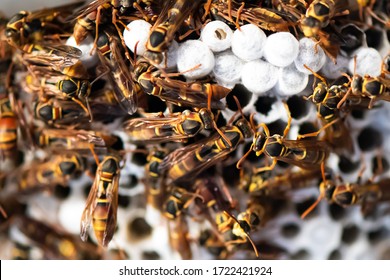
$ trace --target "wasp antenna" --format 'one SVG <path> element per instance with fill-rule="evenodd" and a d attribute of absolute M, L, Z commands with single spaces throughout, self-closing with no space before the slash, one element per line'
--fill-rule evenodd
<path fill-rule="evenodd" d="M 101 164 L 100 163 L 99 159 L 95 151 L 94 150 L 94 144 L 90 143 L 89 144 L 89 149 L 90 149 L 93 156 L 95 160 L 97 165 Z"/>
<path fill-rule="evenodd" d="M 254 143 L 252 143 L 249 150 L 245 153 L 237 163 L 236 166 L 237 169 L 241 169 L 242 168 L 242 164 L 244 161 L 249 155 L 252 150 L 254 145 L 252 144 Z"/>
<path fill-rule="evenodd" d="M 306 210 L 305 211 L 301 216 L 301 219 L 305 219 L 306 216 L 312 212 L 323 198 L 323 196 L 324 195 L 320 194 L 315 202 Z"/>
<path fill-rule="evenodd" d="M 137 63 L 137 50 L 139 42 L 140 41 L 137 41 L 134 47 L 134 65 L 138 64 Z"/>
<path fill-rule="evenodd" d="M 243 117 L 245 118 L 243 113 L 242 108 L 239 101 L 237 97 L 233 95 L 233 98 L 235 101 L 239 111 L 242 116 Z"/>
<path fill-rule="evenodd" d="M 315 77 L 319 79 L 326 85 L 328 85 L 328 84 L 325 78 L 320 75 L 314 71 L 309 67 L 305 64 L 304 63 L 304 67 L 312 73 Z"/>
<path fill-rule="evenodd" d="M 238 10 L 237 8 L 237 14 L 235 23 L 236 27 L 239 31 L 241 31 L 240 24 L 239 26 L 239 21 L 240 17 L 245 5 L 245 2 L 242 2 L 241 6 L 240 6 Z M 231 0 L 228 1 L 231 2 Z"/>
<path fill-rule="evenodd" d="M 7 213 L 1 205 L 0 206 L 0 212 L 3 217 L 7 219 L 8 217 Z"/>
<path fill-rule="evenodd" d="M 253 248 L 257 258 L 259 257 L 259 254 L 257 248 L 252 239 L 248 233 L 245 233 L 247 237 Z"/>

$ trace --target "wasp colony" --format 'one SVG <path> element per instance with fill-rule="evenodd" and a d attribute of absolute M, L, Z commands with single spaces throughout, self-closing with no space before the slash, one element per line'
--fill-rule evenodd
<path fill-rule="evenodd" d="M 390 107 L 390 4 L 384 0 L 307 0 L 199 0 L 94 0 L 18 13 L 0 18 L 0 230 L 1 258 L 12 259 L 390 259 L 390 160 L 388 143 Z"/>

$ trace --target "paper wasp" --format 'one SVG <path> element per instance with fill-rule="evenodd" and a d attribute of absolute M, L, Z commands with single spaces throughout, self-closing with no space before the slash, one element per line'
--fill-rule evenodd
<path fill-rule="evenodd" d="M 85 171 L 85 166 L 84 159 L 79 155 L 77 153 L 68 151 L 68 152 L 61 154 L 53 154 L 50 159 L 42 162 L 34 162 L 22 168 L 18 177 L 18 186 L 20 190 L 32 190 L 38 188 L 51 188 L 56 185 L 60 185 L 65 186 L 69 179 Z"/>
<path fill-rule="evenodd" d="M 23 63 L 29 65 L 29 64 L 41 66 L 50 66 L 52 70 L 60 72 L 65 75 L 68 75 L 77 78 L 81 78 L 88 77 L 87 71 L 80 61 L 82 53 L 79 49 L 71 46 L 56 44 L 41 43 L 37 44 L 27 44 L 23 45 L 21 49 L 23 53 L 21 58 Z"/>
<path fill-rule="evenodd" d="M 215 164 L 224 158 L 236 149 L 240 143 L 253 136 L 252 130 L 250 128 L 249 124 L 245 119 L 241 118 L 234 122 L 232 126 L 226 126 L 221 128 L 220 130 L 225 137 L 222 137 L 221 134 L 216 133 L 200 142 L 192 144 L 176 150 L 167 155 L 159 166 L 159 170 L 160 174 L 166 174 L 167 178 L 172 181 L 185 180 L 189 180 L 194 175 Z M 230 143 L 227 142 L 228 139 Z"/>
<path fill-rule="evenodd" d="M 390 21 L 388 18 L 386 22 L 386 20 L 378 16 L 373 10 L 373 8 L 376 2 L 376 0 L 356 0 L 357 3 L 359 8 L 359 15 L 361 20 L 364 21 L 365 16 L 362 14 L 368 15 L 375 19 L 381 23 L 388 27 L 390 26 Z"/>
<path fill-rule="evenodd" d="M 337 107 L 345 95 L 347 91 L 345 84 L 339 85 L 329 85 L 325 78 L 316 73 L 305 65 L 306 69 L 312 72 L 315 77 L 321 80 L 313 90 L 313 93 L 306 98 L 310 100 L 317 106 L 317 115 L 320 119 L 323 125 L 323 128 L 325 132 L 325 140 L 334 148 L 336 152 L 343 152 L 345 149 L 350 152 L 354 152 L 353 142 L 348 129 L 342 117 L 341 112 Z"/>
<path fill-rule="evenodd" d="M 125 131 L 130 138 L 130 142 L 141 143 L 162 143 L 172 141 L 184 142 L 190 137 L 194 136 L 204 129 L 209 130 L 215 128 L 218 132 L 218 129 L 214 121 L 214 115 L 210 110 L 203 108 L 197 112 L 193 112 L 189 110 L 186 110 L 181 113 L 175 113 L 171 114 L 166 117 L 162 114 L 152 117 L 139 118 L 131 119 L 123 124 Z"/>
<path fill-rule="evenodd" d="M 143 180 L 145 187 L 145 191 L 147 203 L 153 207 L 162 211 L 163 204 L 166 197 L 167 187 L 166 189 L 164 177 L 159 174 L 158 167 L 159 165 L 167 154 L 167 151 L 161 149 L 156 149 L 149 153 L 147 158 L 147 162 L 145 165 L 145 177 Z"/>
<path fill-rule="evenodd" d="M 48 96 L 52 96 L 65 100 L 69 99 L 77 103 L 92 119 L 91 111 L 88 99 L 90 95 L 92 86 L 90 82 L 87 78 L 76 78 L 77 74 L 68 73 L 64 74 L 56 71 L 52 71 L 46 66 L 41 66 L 29 65 L 32 75 L 27 75 L 26 80 L 26 90 L 38 95 L 41 99 L 45 100 Z M 83 104 L 82 99 L 86 105 Z M 74 69 L 70 71 L 73 72 Z"/>
<path fill-rule="evenodd" d="M 92 147 L 99 152 L 107 152 L 111 148 L 115 146 L 119 140 L 118 141 L 118 137 L 100 132 L 82 130 L 68 129 L 39 129 L 35 131 L 35 140 L 38 146 L 42 148 L 54 150 L 59 149 L 64 149 L 84 154 L 88 153 Z"/>
<path fill-rule="evenodd" d="M 169 221 L 168 225 L 169 235 L 169 241 L 171 248 L 178 252 L 183 260 L 187 260 L 192 259 L 192 252 L 190 244 L 191 241 L 189 231 L 188 224 L 185 216 L 182 215 L 177 217 L 173 221 Z"/>
<path fill-rule="evenodd" d="M 300 24 L 302 31 L 306 37 L 316 37 L 321 32 L 323 28 L 327 27 L 332 19 L 335 17 L 349 14 L 348 10 L 344 8 L 342 1 L 328 0 L 315 0 L 310 3 L 307 9 L 305 15 L 302 19 Z"/>
<path fill-rule="evenodd" d="M 221 110 L 225 108 L 225 105 L 220 100 L 226 97 L 231 90 L 215 83 L 201 82 L 185 82 L 167 77 L 164 77 L 164 73 L 158 70 L 156 71 L 152 71 L 150 65 L 141 60 L 135 68 L 135 78 L 144 91 L 148 94 L 158 97 L 163 101 L 180 106 L 186 106 L 200 109 L 201 108 L 207 108 Z"/>
<path fill-rule="evenodd" d="M 246 3 L 245 2 L 239 3 L 233 0 L 213 1 L 209 0 L 205 5 L 205 9 L 206 11 L 203 18 L 210 12 L 213 17 L 219 20 L 226 21 L 235 25 L 237 29 L 240 29 L 240 25 L 241 25 L 245 22 L 255 25 L 262 29 L 276 32 L 289 31 L 288 27 L 293 25 L 292 23 L 284 19 L 277 11 L 273 11 L 270 9 L 265 8 L 261 8 L 257 6 L 253 6 L 245 7 Z"/>
<path fill-rule="evenodd" d="M 259 194 L 269 196 L 277 196 L 284 195 L 286 192 L 310 186 L 310 182 L 316 179 L 320 174 L 320 170 L 315 169 L 313 170 L 302 170 L 296 171 L 290 171 L 285 174 L 272 175 L 272 171 L 266 171 L 258 173 L 250 174 L 248 179 L 243 181 L 246 183 L 241 186 L 245 191 L 251 194 Z"/>
<path fill-rule="evenodd" d="M 247 153 L 241 158 L 237 164 L 237 168 L 241 168 L 241 164 L 251 151 L 254 151 L 258 157 L 259 156 L 264 153 L 268 157 L 272 159 L 272 165 L 256 168 L 254 172 L 257 173 L 273 169 L 278 161 L 282 161 L 308 170 L 319 169 L 329 155 L 330 149 L 326 142 L 313 139 L 286 140 L 290 128 L 292 119 L 287 105 L 284 102 L 288 115 L 288 122 L 283 134 L 283 135 L 276 134 L 271 135 L 267 126 L 264 122 L 258 126 L 263 128 L 262 132 L 256 132 L 251 146 Z M 251 115 L 251 125 L 253 130 L 256 131 L 253 121 L 253 115 Z M 312 134 L 315 136 L 319 134 L 320 130 Z M 310 134 L 303 136 L 301 136 L 302 138 Z"/>
<path fill-rule="evenodd" d="M 82 259 L 101 259 L 102 257 L 95 245 L 88 243 L 83 243 L 79 241 L 77 237 L 47 223 L 42 222 L 26 216 L 18 216 L 16 223 L 20 231 L 30 239 L 36 245 L 43 250 L 45 258 L 50 259 L 65 259 L 69 260 Z"/>
<path fill-rule="evenodd" d="M 48 33 L 49 34 L 56 38 L 56 34 L 61 34 L 65 33 L 68 26 L 65 22 L 65 18 L 70 15 L 77 6 L 79 6 L 79 2 L 48 9 L 43 9 L 35 12 L 21 11 L 13 16 L 9 21 L 6 26 L 5 34 L 10 44 L 15 47 L 20 48 L 26 44 L 42 41 L 47 38 Z"/>
<path fill-rule="evenodd" d="M 190 14 L 198 7 L 199 3 L 198 1 L 184 0 L 170 0 L 163 3 L 163 7 L 157 20 L 151 30 L 149 36 L 146 46 L 147 51 L 145 52 L 144 57 L 148 59 L 152 63 L 156 65 L 160 64 L 163 60 L 163 53 L 166 52 L 174 38 L 175 34 Z"/>
<path fill-rule="evenodd" d="M 139 86 L 134 82 L 128 66 L 126 65 L 124 56 L 122 54 L 122 48 L 118 37 L 108 33 L 105 29 L 97 35 L 98 37 L 97 43 L 98 53 L 101 63 L 108 69 L 107 73 L 113 89 L 113 91 L 118 102 L 128 114 L 132 114 L 136 112 L 137 108 L 137 95 L 140 90 Z"/>
<path fill-rule="evenodd" d="M 17 132 L 19 124 L 17 117 L 12 109 L 10 99 L 6 96 L 2 96 L 0 99 L 0 143 L 1 161 L 5 158 L 13 155 L 17 148 L 17 140 L 18 136 Z"/>
<path fill-rule="evenodd" d="M 97 241 L 100 246 L 107 247 L 113 236 L 115 231 L 117 219 L 118 195 L 118 188 L 120 173 L 120 166 L 118 157 L 111 155 L 107 155 L 98 165 L 95 178 L 91 189 L 87 199 L 86 206 L 82 214 L 80 230 L 80 236 L 83 241 L 87 241 L 90 225 L 92 224 Z"/>
<path fill-rule="evenodd" d="M 90 127 L 90 117 L 84 109 L 71 100 L 66 100 L 58 99 L 53 97 L 47 100 L 38 100 L 34 105 L 34 114 L 36 118 L 42 121 L 49 126 L 60 127 L 70 126 L 76 123 L 78 127 Z M 113 104 L 103 96 L 102 97 L 94 96 L 90 103 L 91 113 L 96 121 L 104 121 L 121 117 L 124 115 L 117 104 L 115 99 Z"/>
<path fill-rule="evenodd" d="M 71 16 L 67 20 L 77 20 L 74 26 L 73 35 L 77 44 L 78 45 L 83 42 L 89 33 L 95 30 L 95 35 L 94 48 L 97 44 L 99 31 L 99 25 L 107 21 L 107 16 L 111 11 L 111 22 L 115 27 L 122 42 L 124 41 L 122 35 L 122 29 L 118 25 L 118 23 L 124 25 L 119 19 L 121 15 L 125 15 L 132 7 L 144 14 L 143 10 L 139 3 L 143 3 L 149 7 L 154 0 L 94 0 L 82 7 Z"/>
<path fill-rule="evenodd" d="M 304 218 L 313 210 L 322 199 L 326 199 L 330 203 L 335 203 L 343 207 L 348 207 L 354 205 L 362 205 L 363 214 L 369 212 L 378 202 L 390 200 L 390 195 L 388 188 L 390 182 L 389 178 L 384 178 L 377 182 L 370 181 L 366 183 L 361 183 L 362 169 L 358 176 L 358 179 L 356 183 L 344 183 L 338 184 L 332 172 L 322 170 L 323 178 L 319 188 L 320 194 L 316 202 L 303 213 L 301 217 Z"/>
<path fill-rule="evenodd" d="M 356 55 L 354 58 L 354 73 L 351 79 L 346 73 L 345 76 L 349 79 L 348 90 L 343 96 L 339 103 L 337 104 L 337 108 L 341 107 L 345 101 L 349 101 L 353 104 L 362 102 L 366 99 L 369 99 L 368 109 L 371 109 L 377 99 L 380 100 L 390 101 L 390 79 L 386 78 L 385 61 L 382 62 L 382 74 L 377 77 L 372 77 L 368 75 L 361 76 L 356 73 Z"/>
<path fill-rule="evenodd" d="M 172 187 L 170 191 L 170 193 L 163 205 L 164 216 L 171 220 L 175 219 L 182 214 L 182 211 L 189 207 L 189 206 L 196 197 L 200 197 L 196 193 L 192 193 L 183 188 L 179 187 Z"/>
<path fill-rule="evenodd" d="M 246 218 L 242 214 L 239 219 L 234 217 L 234 215 L 230 212 L 235 208 L 236 204 L 222 179 L 216 180 L 213 178 L 198 179 L 194 186 L 194 188 L 202 199 L 201 206 L 202 207 L 207 219 L 216 227 L 218 234 L 222 235 L 219 239 L 224 241 L 225 246 L 250 242 L 255 252 L 256 256 L 258 256 L 258 252 L 256 246 L 249 235 L 248 226 L 246 223 Z M 254 226 L 253 222 L 252 226 Z"/>

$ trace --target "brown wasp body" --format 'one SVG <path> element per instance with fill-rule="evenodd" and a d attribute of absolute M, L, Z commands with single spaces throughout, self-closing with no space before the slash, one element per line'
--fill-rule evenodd
<path fill-rule="evenodd" d="M 0 100 L 0 144 L 1 160 L 6 157 L 12 156 L 17 148 L 17 132 L 19 123 L 17 118 L 12 109 L 9 97 L 3 96 Z"/>
<path fill-rule="evenodd" d="M 91 190 L 87 199 L 86 206 L 83 212 L 81 220 L 81 228 L 80 235 L 82 240 L 86 242 L 88 235 L 88 231 L 92 223 L 94 231 L 99 245 L 106 247 L 113 237 L 116 227 L 118 200 L 118 187 L 120 172 L 119 159 L 116 157 L 110 155 L 105 157 L 98 167 L 94 181 Z"/>
<path fill-rule="evenodd" d="M 167 51 L 168 48 L 173 40 L 176 33 L 182 24 L 198 5 L 198 1 L 184 0 L 172 0 L 164 2 L 164 6 L 157 20 L 151 30 L 146 46 L 147 50 L 144 55 L 151 62 L 156 65 L 160 64 L 163 60 L 163 53 Z"/>
<path fill-rule="evenodd" d="M 273 11 L 269 9 L 265 8 L 255 7 L 245 7 L 243 3 L 239 3 L 235 1 L 228 0 L 226 1 L 212 1 L 209 8 L 211 13 L 213 17 L 219 20 L 221 19 L 235 25 L 238 30 L 241 24 L 248 23 L 253 24 L 259 27 L 259 28 L 271 31 L 278 32 L 288 31 L 288 27 L 293 25 L 292 23 L 284 19 L 277 11 Z"/>
<path fill-rule="evenodd" d="M 82 130 L 66 129 L 42 129 L 36 131 L 35 136 L 37 145 L 41 148 L 56 150 L 59 149 L 65 149 L 83 154 L 88 154 L 92 146 L 98 152 L 106 152 L 111 146 L 115 144 L 118 139 L 114 136 L 109 135 L 99 132 Z"/>
<path fill-rule="evenodd" d="M 22 48 L 25 44 L 43 41 L 46 35 L 53 35 L 66 33 L 66 29 L 65 18 L 71 14 L 75 8 L 79 6 L 79 2 L 70 4 L 50 9 L 45 9 L 33 12 L 21 11 L 13 16 L 6 25 L 5 34 L 10 44 L 15 47 Z"/>
<path fill-rule="evenodd" d="M 314 89 L 312 94 L 308 97 L 317 107 L 317 115 L 320 119 L 323 125 L 325 132 L 325 139 L 332 147 L 337 152 L 342 152 L 346 149 L 350 152 L 354 152 L 353 142 L 348 129 L 341 115 L 341 111 L 337 108 L 343 97 L 347 92 L 346 85 L 329 85 L 325 79 L 307 67 L 315 76 L 321 80 Z"/>
<path fill-rule="evenodd" d="M 211 178 L 201 179 L 197 180 L 194 186 L 202 200 L 201 208 L 207 208 L 203 210 L 207 218 L 215 226 L 219 236 L 218 241 L 223 242 L 225 248 L 231 245 L 245 243 L 249 241 L 253 247 L 253 248 L 257 257 L 258 255 L 258 251 L 249 234 L 248 226 L 245 222 L 246 218 L 243 213 L 239 218 L 235 218 L 231 212 L 235 207 L 236 201 L 233 200 L 226 186 L 221 178 L 217 177 L 218 179 Z M 255 222 L 250 225 L 254 226 Z"/>
<path fill-rule="evenodd" d="M 97 45 L 99 57 L 102 64 L 106 66 L 108 70 L 108 77 L 113 88 L 113 91 L 118 102 L 128 114 L 133 114 L 137 109 L 137 95 L 140 89 L 139 88 L 134 81 L 129 69 L 125 62 L 125 58 L 122 53 L 122 49 L 119 38 L 111 34 L 110 34 L 105 30 L 99 33 L 98 38 Z"/>
<path fill-rule="evenodd" d="M 180 216 L 175 218 L 175 220 L 169 222 L 168 227 L 169 225 L 169 242 L 172 249 L 178 252 L 183 260 L 187 260 L 192 259 L 192 252 L 190 244 L 191 240 L 187 221 L 185 216 Z"/>
<path fill-rule="evenodd" d="M 253 135 L 248 122 L 244 119 L 238 119 L 233 126 L 227 126 L 220 129 L 221 133 L 226 137 L 224 137 L 217 133 L 208 138 L 203 141 L 180 148 L 174 151 L 164 158 L 163 162 L 159 166 L 159 173 L 166 173 L 167 178 L 172 181 L 181 180 L 188 180 L 192 178 L 192 176 L 215 164 L 224 158 L 236 149 L 240 143 L 249 138 Z M 227 138 L 230 142 L 228 144 L 225 138 Z"/>
<path fill-rule="evenodd" d="M 225 106 L 222 102 L 218 101 L 226 97 L 231 90 L 217 84 L 212 83 L 192 82 L 185 82 L 165 77 L 158 71 L 151 72 L 150 70 L 139 70 L 140 66 L 135 69 L 136 73 L 136 77 L 139 84 L 146 93 L 158 97 L 163 101 L 180 106 L 188 106 L 199 109 L 204 108 L 208 108 L 221 110 L 225 108 Z"/>
<path fill-rule="evenodd" d="M 311 186 L 310 182 L 316 179 L 320 174 L 320 170 L 305 170 L 301 169 L 303 170 L 287 172 L 286 174 L 272 175 L 270 171 L 265 171 L 260 173 L 252 174 L 249 179 L 243 187 L 245 190 L 251 194 L 263 194 L 269 196 L 277 196 L 282 195 L 289 191 L 295 190 L 309 186 Z"/>
<path fill-rule="evenodd" d="M 277 161 L 282 161 L 299 167 L 308 170 L 318 169 L 324 162 L 328 156 L 330 151 L 330 148 L 326 142 L 313 139 L 306 139 L 290 140 L 286 139 L 291 123 L 291 116 L 287 106 L 285 104 L 288 114 L 288 122 L 283 134 L 283 135 L 276 134 L 271 135 L 267 126 L 264 122 L 259 125 L 263 128 L 262 132 L 256 132 L 254 136 L 251 148 L 241 159 L 237 164 L 237 167 L 240 168 L 241 163 L 250 152 L 253 151 L 259 156 L 264 153 L 268 157 L 272 159 L 272 164 L 269 166 L 261 167 L 256 169 L 255 173 L 271 170 L 276 166 Z M 318 135 L 319 131 L 313 134 Z"/>
<path fill-rule="evenodd" d="M 193 112 L 186 110 L 181 113 L 175 113 L 166 117 L 162 116 L 139 118 L 132 119 L 125 123 L 125 130 L 130 139 L 131 142 L 140 143 L 161 143 L 171 141 L 176 141 L 181 142 L 186 141 L 187 137 L 192 137 L 199 133 L 202 129 L 211 129 L 215 126 L 213 114 L 208 109 L 202 109 L 198 112 Z"/>
<path fill-rule="evenodd" d="M 51 188 L 56 185 L 66 185 L 69 179 L 83 172 L 85 168 L 83 158 L 76 153 L 72 152 L 67 152 L 60 155 L 53 155 L 50 160 L 42 162 L 34 162 L 23 168 L 18 176 L 18 185 L 20 190 L 32 190 L 38 188 Z"/>
<path fill-rule="evenodd" d="M 100 259 L 101 257 L 97 250 L 96 246 L 89 243 L 87 244 L 79 241 L 78 237 L 63 231 L 46 223 L 42 222 L 26 216 L 17 216 L 17 224 L 20 231 L 33 241 L 35 245 L 42 249 L 46 259 L 65 259 L 69 260 L 82 259 Z"/>

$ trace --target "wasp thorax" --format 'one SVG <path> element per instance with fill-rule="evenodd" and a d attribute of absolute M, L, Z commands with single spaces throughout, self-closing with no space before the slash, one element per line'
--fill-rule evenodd
<path fill-rule="evenodd" d="M 119 168 L 118 163 L 114 158 L 109 158 L 107 159 L 106 159 L 102 166 L 102 170 L 105 172 L 111 173 L 115 173 L 118 169 Z"/>

